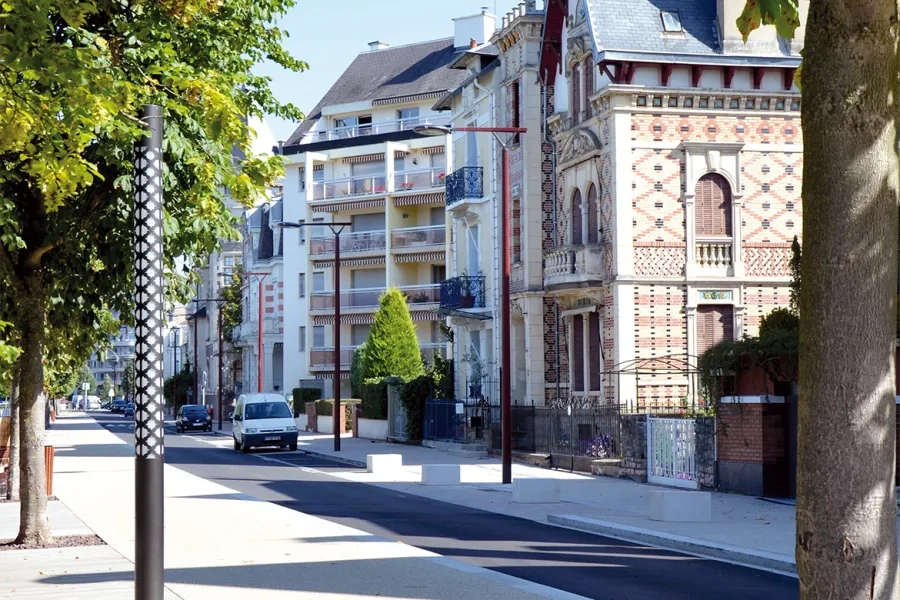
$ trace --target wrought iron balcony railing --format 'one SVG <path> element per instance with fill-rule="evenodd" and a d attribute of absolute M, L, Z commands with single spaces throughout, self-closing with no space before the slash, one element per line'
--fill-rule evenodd
<path fill-rule="evenodd" d="M 458 203 L 465 199 L 479 199 L 483 198 L 483 169 L 480 167 L 463 167 L 453 172 L 446 177 L 446 204 L 448 207 Z"/>
<path fill-rule="evenodd" d="M 485 307 L 485 276 L 459 276 L 441 282 L 440 308 L 447 310 L 462 310 Z"/>

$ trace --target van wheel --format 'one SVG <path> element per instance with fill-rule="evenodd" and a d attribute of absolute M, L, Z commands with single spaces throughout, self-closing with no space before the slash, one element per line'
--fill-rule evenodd
<path fill-rule="evenodd" d="M 244 453 L 248 453 L 250 450 L 250 446 L 245 442 L 247 441 L 242 439 L 240 446 L 240 450 Z"/>
<path fill-rule="evenodd" d="M 290 451 L 296 451 L 298 447 L 298 444 L 296 443 L 292 443 L 294 444 L 290 444 L 289 447 Z"/>
<path fill-rule="evenodd" d="M 233 439 L 233 449 L 236 451 L 241 449 L 241 447 L 236 438 L 234 436 Z"/>

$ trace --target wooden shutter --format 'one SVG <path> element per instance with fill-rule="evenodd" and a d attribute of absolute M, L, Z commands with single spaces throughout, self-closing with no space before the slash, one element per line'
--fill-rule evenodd
<path fill-rule="evenodd" d="M 600 391 L 602 386 L 602 358 L 601 345 L 600 319 L 598 312 L 591 312 L 588 316 L 589 342 L 588 352 L 589 354 L 589 391 Z"/>
<path fill-rule="evenodd" d="M 704 176 L 699 180 L 695 189 L 695 229 L 697 235 L 706 236 L 732 236 L 732 205 L 730 185 L 724 177 L 718 174 L 711 173 Z"/>
<path fill-rule="evenodd" d="M 573 334 L 573 345 L 572 356 L 573 360 L 572 371 L 573 375 L 572 386 L 572 391 L 584 392 L 584 338 L 583 319 L 582 315 L 575 315 L 572 320 Z"/>
<path fill-rule="evenodd" d="M 572 66 L 572 92 L 571 96 L 572 100 L 572 123 L 576 124 L 580 123 L 580 114 L 581 108 L 580 104 L 581 100 L 581 91 L 580 70 L 578 64 Z"/>
<path fill-rule="evenodd" d="M 593 94 L 594 88 L 593 76 L 594 68 L 592 60 L 592 56 L 589 55 L 585 60 L 584 65 L 584 105 L 585 119 L 589 119 L 592 115 L 592 109 L 589 97 Z"/>
<path fill-rule="evenodd" d="M 583 217 L 582 198 L 579 190 L 576 189 L 573 196 L 572 205 L 572 236 L 571 243 L 574 245 L 581 245 L 584 243 L 583 230 Z"/>
<path fill-rule="evenodd" d="M 696 326 L 697 336 L 697 356 L 701 355 L 708 349 L 726 340 L 734 340 L 734 332 L 733 305 L 713 305 L 711 306 L 699 306 L 697 310 Z"/>
<path fill-rule="evenodd" d="M 598 205 L 597 190 L 595 185 L 592 183 L 588 193 L 587 212 L 587 244 L 597 243 L 599 240 L 598 211 Z"/>
<path fill-rule="evenodd" d="M 518 81 L 514 81 L 510 86 L 511 100 L 511 127 L 516 128 L 520 128 L 520 87 Z M 519 135 L 517 132 L 513 137 L 513 143 L 519 143 Z"/>

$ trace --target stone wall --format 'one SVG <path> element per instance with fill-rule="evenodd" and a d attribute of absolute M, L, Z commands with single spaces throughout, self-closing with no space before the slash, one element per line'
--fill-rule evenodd
<path fill-rule="evenodd" d="M 715 489 L 716 485 L 716 419 L 712 417 L 697 417 L 695 421 L 695 466 L 697 478 L 701 488 Z"/>
<path fill-rule="evenodd" d="M 306 430 L 312 432 L 317 432 L 317 418 L 315 406 L 315 402 L 307 402 L 305 405 L 305 409 L 307 420 Z"/>
<path fill-rule="evenodd" d="M 620 419 L 621 425 L 620 443 L 621 453 L 621 462 L 620 475 L 641 482 L 647 482 L 647 415 L 622 415 Z"/>

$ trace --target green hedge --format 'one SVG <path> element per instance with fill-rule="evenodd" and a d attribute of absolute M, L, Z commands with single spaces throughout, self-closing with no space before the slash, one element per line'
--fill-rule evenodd
<path fill-rule="evenodd" d="M 407 417 L 406 430 L 408 441 L 417 442 L 423 439 L 424 429 L 425 406 L 426 398 L 432 394 L 435 388 L 434 379 L 431 375 L 422 375 L 406 383 L 401 390 L 400 399 L 405 409 Z"/>
<path fill-rule="evenodd" d="M 322 393 L 320 389 L 316 388 L 296 388 L 292 389 L 293 407 L 295 417 L 305 413 L 305 405 L 309 402 L 314 402 L 322 398 Z"/>
<path fill-rule="evenodd" d="M 387 383 L 385 378 L 372 378 L 365 380 L 362 384 L 362 414 L 363 418 L 372 419 L 386 419 L 388 410 Z"/>

